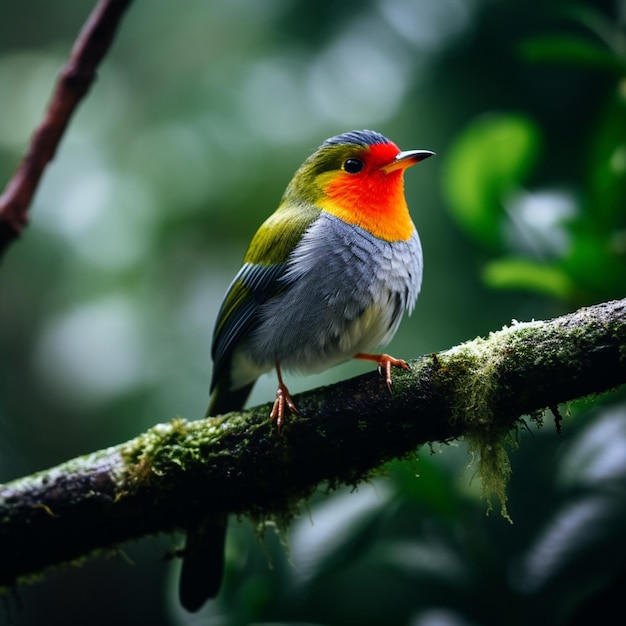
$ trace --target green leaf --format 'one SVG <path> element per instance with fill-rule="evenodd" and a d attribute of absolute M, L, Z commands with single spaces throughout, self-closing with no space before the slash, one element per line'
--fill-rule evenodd
<path fill-rule="evenodd" d="M 626 225 L 625 209 L 626 203 L 626 84 L 620 84 L 617 89 L 612 93 L 593 130 L 587 169 L 588 175 L 588 193 L 585 211 L 597 227 L 601 227 L 609 236 Z"/>
<path fill-rule="evenodd" d="M 458 138 L 450 150 L 446 164 L 443 185 L 451 213 L 457 222 L 470 236 L 491 249 L 503 248 L 502 225 L 504 214 L 503 206 L 506 197 L 518 189 L 535 161 L 539 150 L 540 138 L 536 125 L 527 117 L 514 114 L 494 114 L 476 119 Z"/>
<path fill-rule="evenodd" d="M 386 469 L 396 488 L 399 496 L 404 501 L 414 503 L 425 511 L 434 511 L 443 518 L 452 518 L 457 515 L 462 506 L 458 488 L 458 473 L 448 471 L 438 462 L 433 460 L 427 455 L 422 455 L 417 459 L 406 461 L 394 460 L 386 465 Z"/>
<path fill-rule="evenodd" d="M 569 300 L 573 295 L 576 287 L 567 274 L 560 268 L 556 266 L 521 258 L 510 257 L 496 260 L 487 264 L 483 271 L 483 279 L 491 287 L 499 289 L 521 289 L 533 291 L 558 298 L 562 300 Z"/>
<path fill-rule="evenodd" d="M 521 44 L 519 48 L 521 56 L 528 61 L 535 62 L 546 62 L 568 64 L 574 66 L 605 70 L 619 75 L 626 72 L 626 61 L 607 48 L 583 38 L 574 36 L 561 36 L 551 35 L 549 36 L 539 36 L 528 39 Z"/>
<path fill-rule="evenodd" d="M 595 228 L 596 222 L 591 220 L 584 220 L 572 226 L 572 235 L 570 248 L 568 254 L 562 261 L 564 269 L 576 284 L 579 291 L 587 294 L 587 301 L 616 298 L 623 295 L 626 282 L 626 258 L 617 231 L 613 237 L 608 236 L 600 229 Z"/>

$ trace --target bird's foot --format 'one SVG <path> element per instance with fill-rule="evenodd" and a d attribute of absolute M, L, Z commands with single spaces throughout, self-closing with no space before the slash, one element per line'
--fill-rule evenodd
<path fill-rule="evenodd" d="M 389 390 L 391 390 L 392 381 L 391 372 L 392 366 L 410 370 L 408 363 L 402 359 L 398 359 L 387 354 L 380 354 L 358 353 L 353 358 L 364 360 L 373 361 L 377 363 L 379 374 L 381 375 L 385 374 L 385 381 Z"/>
<path fill-rule="evenodd" d="M 286 407 L 293 413 L 297 415 L 299 413 L 293 401 L 287 388 L 283 382 L 280 379 L 276 395 L 276 399 L 270 414 L 270 421 L 275 422 L 277 430 L 280 434 L 280 431 L 284 422 L 285 408 Z"/>

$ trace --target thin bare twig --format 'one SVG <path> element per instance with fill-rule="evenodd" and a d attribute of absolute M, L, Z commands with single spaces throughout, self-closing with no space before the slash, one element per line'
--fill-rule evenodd
<path fill-rule="evenodd" d="M 52 98 L 41 123 L 34 133 L 27 151 L 0 198 L 0 255 L 4 252 L 10 243 L 17 238 L 28 221 L 28 210 L 46 166 L 52 160 L 73 113 L 95 80 L 97 67 L 110 47 L 122 16 L 132 0 L 100 0 L 81 30 L 68 59 L 59 76 Z"/>

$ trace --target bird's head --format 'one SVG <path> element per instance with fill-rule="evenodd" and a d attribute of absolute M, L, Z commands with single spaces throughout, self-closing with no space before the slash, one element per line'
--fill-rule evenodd
<path fill-rule="evenodd" d="M 426 150 L 400 151 L 397 145 L 379 133 L 367 130 L 349 132 L 327 139 L 298 169 L 285 193 L 285 199 L 293 203 L 307 202 L 348 222 L 361 226 L 380 238 L 391 241 L 410 237 L 413 230 L 404 195 L 403 174 L 405 169 L 434 154 Z"/>

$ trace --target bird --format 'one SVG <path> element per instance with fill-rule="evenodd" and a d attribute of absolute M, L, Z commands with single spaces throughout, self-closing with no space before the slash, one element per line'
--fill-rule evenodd
<path fill-rule="evenodd" d="M 299 413 L 283 378 L 283 370 L 311 374 L 352 358 L 375 362 L 391 389 L 391 367 L 409 368 L 404 360 L 371 350 L 388 343 L 397 331 L 404 313 L 411 314 L 421 288 L 423 265 L 421 240 L 409 212 L 404 191 L 404 170 L 436 153 L 427 149 L 401 151 L 395 143 L 373 130 L 354 130 L 326 139 L 301 165 L 289 183 L 275 212 L 266 219 L 252 238 L 241 267 L 230 284 L 219 309 L 212 340 L 213 374 L 211 384 L 211 399 L 205 416 L 213 416 L 242 409 L 258 377 L 274 369 L 278 380 L 276 397 L 269 416 L 279 434 L 283 429 L 287 412 Z M 225 521 L 222 516 L 189 531 L 179 588 L 182 605 L 193 611 L 219 592 L 223 569 L 223 555 Z M 209 559 L 215 564 L 203 579 L 199 570 L 210 567 Z"/>

